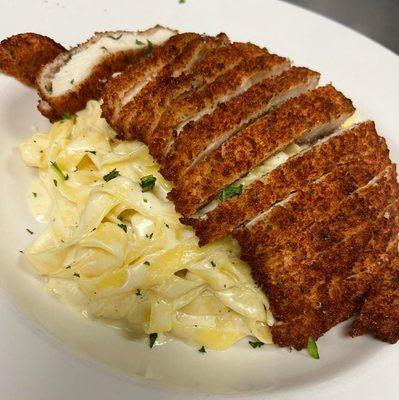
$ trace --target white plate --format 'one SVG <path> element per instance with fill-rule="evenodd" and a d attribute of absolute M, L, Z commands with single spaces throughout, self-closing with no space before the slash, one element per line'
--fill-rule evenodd
<path fill-rule="evenodd" d="M 25 228 L 41 229 L 33 223 L 25 204 L 25 193 L 34 173 L 24 166 L 16 149 L 17 144 L 29 135 L 32 124 L 45 128 L 46 122 L 36 110 L 36 96 L 33 91 L 4 76 L 0 76 L 0 123 L 1 141 L 0 164 L 1 227 L 0 280 L 0 389 L 2 399 L 172 399 L 204 397 L 197 392 L 240 394 L 245 398 L 262 397 L 267 393 L 275 399 L 334 399 L 338 397 L 356 399 L 398 399 L 399 346 L 390 346 L 367 337 L 351 339 L 344 335 L 347 324 L 341 324 L 318 341 L 321 360 L 315 361 L 306 354 L 267 346 L 253 351 L 245 341 L 227 352 L 200 354 L 190 346 L 175 342 L 150 350 L 145 343 L 137 343 L 116 330 L 80 317 L 53 298 L 45 291 L 42 284 L 30 271 L 19 251 L 31 239 Z M 83 41 L 96 30 L 145 28 L 159 23 L 186 31 L 214 33 L 224 31 L 234 39 L 262 44 L 281 55 L 288 55 L 299 65 L 305 65 L 322 72 L 324 82 L 331 81 L 355 102 L 361 115 L 376 120 L 379 132 L 388 139 L 393 159 L 398 160 L 399 139 L 397 135 L 399 124 L 399 58 L 375 43 L 329 20 L 284 3 L 260 0 L 221 1 L 213 0 L 186 0 L 186 4 L 179 4 L 177 0 L 148 1 L 114 0 L 78 1 L 27 0 L 8 2 L 1 5 L 0 24 L 0 38 L 16 33 L 30 31 L 46 34 L 67 45 Z"/>

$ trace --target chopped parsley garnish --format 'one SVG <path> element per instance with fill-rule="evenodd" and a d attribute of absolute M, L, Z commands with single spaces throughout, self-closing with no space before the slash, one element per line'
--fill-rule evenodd
<path fill-rule="evenodd" d="M 138 39 L 136 39 L 135 43 L 138 45 L 142 45 L 141 46 L 146 44 Z"/>
<path fill-rule="evenodd" d="M 108 52 L 108 49 L 104 46 L 103 46 L 100 48 L 106 52 Z"/>
<path fill-rule="evenodd" d="M 62 117 L 63 120 L 67 120 L 74 119 L 75 116 L 71 114 L 68 112 L 67 112 L 63 114 Z"/>
<path fill-rule="evenodd" d="M 264 344 L 263 342 L 259 341 L 249 341 L 248 343 L 250 344 L 252 348 L 258 348 L 263 346 Z"/>
<path fill-rule="evenodd" d="M 73 78 L 70 82 L 71 86 L 72 85 L 74 84 L 74 80 Z"/>
<path fill-rule="evenodd" d="M 117 225 L 127 233 L 127 226 L 124 224 L 122 223 Z"/>
<path fill-rule="evenodd" d="M 170 229 L 170 226 L 169 225 L 165 223 L 166 228 Z"/>
<path fill-rule="evenodd" d="M 147 50 L 146 54 L 149 55 L 152 53 L 153 49 L 153 43 L 149 40 L 147 38 Z"/>
<path fill-rule="evenodd" d="M 75 272 L 73 275 L 73 276 L 78 277 L 80 278 L 80 274 Z"/>
<path fill-rule="evenodd" d="M 53 179 L 53 183 L 55 186 L 56 188 L 58 185 L 58 181 L 55 179 Z"/>
<path fill-rule="evenodd" d="M 33 197 L 37 198 L 35 197 L 37 197 L 37 193 L 36 192 L 32 192 Z"/>
<path fill-rule="evenodd" d="M 157 178 L 152 175 L 149 175 L 142 177 L 140 181 L 140 185 L 142 189 L 142 192 L 146 192 L 151 190 L 153 189 L 155 185 L 156 179 Z"/>
<path fill-rule="evenodd" d="M 26 228 L 27 232 L 32 235 L 34 232 L 32 231 L 28 228 Z"/>
<path fill-rule="evenodd" d="M 149 346 L 151 349 L 154 345 L 158 336 L 158 334 L 156 333 L 153 333 L 149 334 Z"/>
<path fill-rule="evenodd" d="M 114 169 L 107 174 L 103 176 L 104 181 L 108 182 L 109 181 L 119 176 L 121 176 L 120 175 L 119 171 L 114 168 Z"/>
<path fill-rule="evenodd" d="M 66 181 L 69 177 L 68 174 L 64 174 L 62 170 L 60 168 L 56 162 L 50 161 L 51 166 L 59 176 L 62 179 Z"/>
<path fill-rule="evenodd" d="M 147 234 L 144 236 L 148 239 L 152 239 L 153 235 L 153 233 L 149 234 Z"/>
<path fill-rule="evenodd" d="M 71 265 L 69 265 L 64 268 L 69 269 L 71 268 Z"/>
<path fill-rule="evenodd" d="M 316 343 L 313 338 L 309 337 L 308 340 L 307 349 L 310 356 L 315 359 L 319 359 L 320 357 L 318 352 L 318 348 Z"/>
<path fill-rule="evenodd" d="M 206 353 L 206 350 L 204 346 L 202 346 L 198 351 L 201 353 Z"/>
<path fill-rule="evenodd" d="M 46 84 L 45 87 L 45 89 L 48 91 L 46 92 L 52 93 L 52 89 L 50 85 Z"/>
<path fill-rule="evenodd" d="M 140 289 L 139 288 L 137 289 L 135 294 L 137 295 L 135 296 L 141 296 L 142 295 Z"/>
<path fill-rule="evenodd" d="M 96 155 L 96 151 L 94 150 L 86 150 L 84 151 L 95 155 Z"/>
<path fill-rule="evenodd" d="M 187 0 L 179 0 L 179 4 L 184 4 L 186 1 Z"/>
<path fill-rule="evenodd" d="M 147 203 L 149 201 L 147 199 L 143 199 L 143 202 Z"/>
<path fill-rule="evenodd" d="M 146 261 L 145 260 L 144 265 L 145 265 L 149 266 L 150 264 L 150 262 Z"/>
<path fill-rule="evenodd" d="M 23 254 L 25 252 L 23 250 L 19 250 L 19 253 Z"/>
<path fill-rule="evenodd" d="M 243 189 L 243 185 L 237 185 L 231 184 L 223 189 L 219 194 L 218 197 L 221 202 L 223 202 L 228 199 L 235 196 L 242 194 Z"/>
<path fill-rule="evenodd" d="M 114 40 L 119 40 L 122 36 L 122 34 L 120 34 L 120 35 L 115 37 L 111 35 L 108 35 L 108 37 Z"/>
<path fill-rule="evenodd" d="M 210 262 L 212 266 L 212 267 L 216 267 L 216 263 L 212 260 Z"/>

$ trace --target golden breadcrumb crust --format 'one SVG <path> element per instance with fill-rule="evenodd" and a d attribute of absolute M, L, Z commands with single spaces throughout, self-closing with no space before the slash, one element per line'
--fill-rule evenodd
<path fill-rule="evenodd" d="M 320 74 L 305 68 L 294 67 L 277 76 L 266 79 L 253 86 L 242 94 L 221 105 L 212 113 L 194 122 L 187 124 L 174 142 L 174 146 L 163 162 L 161 171 L 167 179 L 177 183 L 186 170 L 206 148 L 223 136 L 228 135 L 238 130 L 255 117 L 259 116 L 270 108 L 270 101 L 294 88 L 307 88 L 309 83 L 312 82 L 315 87 Z M 282 62 L 286 65 L 284 61 L 277 59 L 272 54 L 269 60 L 271 69 Z"/>
<path fill-rule="evenodd" d="M 213 151 L 185 175 L 167 197 L 175 203 L 176 210 L 186 217 L 192 215 L 202 206 L 208 202 L 221 190 L 248 172 L 267 158 L 302 136 L 303 136 L 350 115 L 354 112 L 352 102 L 332 86 L 328 85 L 313 90 L 289 100 L 235 135 L 219 148 Z"/>
<path fill-rule="evenodd" d="M 382 171 L 376 179 L 352 193 L 343 200 L 332 195 L 329 199 L 330 205 L 324 214 L 320 213 L 312 222 L 312 208 L 308 196 L 299 197 L 294 205 L 297 220 L 293 221 L 289 230 L 285 232 L 283 223 L 290 217 L 283 214 L 293 211 L 283 205 L 272 209 L 266 219 L 246 228 L 240 228 L 235 235 L 243 250 L 243 259 L 248 261 L 252 268 L 256 280 L 264 289 L 268 295 L 273 313 L 278 322 L 272 329 L 274 341 L 279 345 L 290 346 L 300 349 L 306 346 L 308 336 L 316 339 L 336 324 L 350 317 L 359 307 L 374 277 L 379 271 L 379 262 L 394 236 L 398 234 L 398 188 L 394 166 L 390 165 Z M 258 242 L 259 253 L 246 253 L 251 246 L 246 247 L 248 242 Z M 266 226 L 274 230 L 275 238 Z M 301 221 L 301 216 L 306 220 L 305 225 Z"/>
<path fill-rule="evenodd" d="M 31 86 L 35 86 L 35 79 L 42 65 L 46 64 L 51 61 L 66 50 L 63 46 L 57 43 L 49 37 L 34 33 L 22 33 L 10 37 L 0 42 L 0 71 L 15 78 L 24 84 Z"/>
<path fill-rule="evenodd" d="M 200 37 L 195 33 L 181 33 L 173 36 L 162 45 L 155 48 L 150 56 L 143 59 L 138 63 L 130 65 L 120 74 L 108 80 L 102 93 L 103 104 L 102 105 L 103 116 L 112 127 L 117 127 L 119 117 L 119 113 L 122 106 L 122 101 L 127 93 L 142 82 L 150 78 L 157 76 L 166 65 L 172 62 L 181 52 L 188 43 Z"/>
<path fill-rule="evenodd" d="M 89 76 L 81 82 L 72 86 L 71 90 L 60 96 L 52 96 L 51 87 L 46 87 L 43 81 L 43 77 L 46 66 L 43 66 L 37 77 L 36 85 L 40 96 L 44 100 L 60 115 L 67 113 L 75 113 L 84 108 L 88 100 L 93 99 L 100 99 L 102 91 L 108 78 L 115 73 L 123 71 L 129 65 L 137 62 L 146 54 L 147 46 L 143 46 L 143 48 L 125 51 L 109 54 L 102 59 L 102 61 L 93 68 Z M 94 37 L 68 51 L 73 52 L 80 47 L 89 46 L 92 42 L 96 41 L 99 35 L 108 35 L 115 34 L 115 32 L 97 32 Z M 57 57 L 54 61 L 61 64 L 66 63 L 70 57 L 68 53 Z M 144 32 L 160 28 L 155 27 Z"/>
<path fill-rule="evenodd" d="M 373 122 L 369 121 L 360 124 L 339 134 L 335 135 L 290 159 L 250 186 L 240 196 L 234 197 L 222 203 L 214 210 L 208 213 L 201 219 L 184 220 L 193 226 L 202 245 L 229 234 L 232 230 L 246 221 L 250 220 L 260 213 L 268 209 L 275 202 L 288 196 L 291 192 L 298 190 L 331 170 L 336 166 L 374 155 L 377 160 L 388 156 L 388 150 L 384 139 L 378 136 Z"/>

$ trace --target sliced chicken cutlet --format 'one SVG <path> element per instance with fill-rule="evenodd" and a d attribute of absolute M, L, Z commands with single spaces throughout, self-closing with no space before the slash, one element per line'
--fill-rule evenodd
<path fill-rule="evenodd" d="M 350 332 L 351 336 L 357 336 L 365 334 L 371 334 L 380 340 L 393 344 L 399 340 L 399 258 L 397 252 L 397 241 L 395 241 L 390 252 L 386 254 L 384 268 L 381 268 L 381 272 L 375 277 L 375 282 L 373 283 L 364 303 L 361 308 L 359 317 L 352 325 Z M 390 218 L 387 214 L 386 218 Z"/>
<path fill-rule="evenodd" d="M 183 79 L 187 79 L 187 75 L 191 74 L 194 67 L 198 69 L 198 65 L 206 67 L 206 62 L 210 63 L 216 61 L 204 56 L 215 50 L 228 47 L 229 39 L 225 34 L 221 33 L 215 37 L 207 36 L 199 36 L 188 42 L 177 57 L 171 62 L 165 65 L 160 74 L 153 79 L 129 101 L 124 105 L 120 111 L 118 124 L 119 130 L 119 135 L 122 139 L 129 140 L 135 138 L 143 139 L 142 134 L 148 134 L 150 130 L 157 124 L 164 107 L 168 104 L 171 99 L 189 89 L 189 87 L 181 88 L 179 94 L 179 83 L 183 86 Z"/>
<path fill-rule="evenodd" d="M 240 196 L 233 197 L 220 204 L 214 209 L 200 218 L 192 218 L 185 221 L 193 226 L 202 245 L 229 234 L 234 229 L 245 222 L 252 219 L 262 212 L 269 209 L 274 203 L 285 198 L 291 193 L 298 190 L 327 173 L 337 166 L 364 159 L 371 159 L 372 154 L 376 161 L 388 158 L 388 151 L 385 141 L 376 133 L 374 122 L 368 121 L 345 130 L 341 130 L 319 141 L 312 147 L 290 158 L 284 163 L 278 166 L 246 188 Z"/>
<path fill-rule="evenodd" d="M 361 163 L 355 166 L 341 167 L 339 172 L 335 171 L 276 205 L 261 217 L 233 232 L 243 251 L 242 257 L 251 265 L 255 279 L 267 293 L 277 323 L 272 329 L 274 341 L 280 345 L 300 349 L 306 346 L 309 337 L 316 339 L 336 324 L 351 317 L 360 307 L 369 287 L 380 270 L 386 250 L 391 247 L 398 233 L 398 189 L 395 168 L 386 158 L 380 165 L 384 169 L 365 184 L 360 186 L 374 173 L 371 159 L 363 172 Z M 328 190 L 329 183 L 334 179 L 347 179 L 349 186 L 344 185 L 344 190 Z M 317 189 L 318 185 L 324 185 L 326 196 L 321 198 L 326 210 L 316 203 L 320 198 L 311 196 L 323 193 L 323 188 Z M 345 191 L 352 193 L 345 197 Z"/>
<path fill-rule="evenodd" d="M 222 145 L 225 141 L 254 120 L 289 98 L 294 97 L 317 86 L 319 74 L 306 68 L 294 67 L 275 77 L 266 79 L 251 87 L 244 93 L 219 106 L 214 112 L 200 119 L 185 126 L 176 139 L 170 152 L 163 162 L 161 169 L 162 174 L 171 181 L 176 182 L 190 169 L 194 168 L 204 157 Z"/>
<path fill-rule="evenodd" d="M 183 74 L 177 77 L 171 76 L 166 76 L 158 81 L 153 87 L 143 91 L 143 95 L 137 96 L 135 100 L 124 108 L 121 115 L 123 123 L 123 128 L 124 132 L 137 132 L 136 136 L 140 137 L 150 148 L 150 152 L 154 154 L 156 149 L 154 145 L 157 141 L 154 137 L 153 133 L 157 126 L 161 117 L 165 110 L 169 108 L 170 102 L 177 97 L 195 88 L 199 88 L 215 80 L 219 75 L 223 74 L 238 64 L 242 58 L 238 49 L 233 43 L 228 45 L 221 46 L 206 51 L 202 58 Z M 129 112 L 129 121 L 127 126 L 122 115 L 126 115 L 125 110 Z M 133 117 L 130 106 L 134 108 L 135 114 Z"/>
<path fill-rule="evenodd" d="M 152 139 L 150 145 L 150 150 L 161 163 L 163 159 L 173 145 L 174 139 L 188 122 L 200 119 L 203 115 L 211 113 L 220 103 L 224 103 L 235 96 L 239 95 L 264 78 L 279 74 L 289 67 L 290 63 L 288 59 L 268 53 L 266 49 L 262 49 L 252 44 L 246 43 L 234 43 L 233 45 L 238 49 L 242 57 L 242 61 L 233 68 L 220 76 L 212 82 L 199 90 L 195 88 L 188 92 L 173 100 L 170 105 L 162 115 L 158 124 L 152 135 Z"/>
<path fill-rule="evenodd" d="M 50 62 L 61 53 L 67 51 L 64 47 L 48 37 L 34 33 L 22 33 L 10 37 L 0 42 L 0 72 L 12 76 L 24 84 L 35 87 L 36 77 L 41 67 Z"/>
<path fill-rule="evenodd" d="M 257 166 L 265 160 L 291 143 L 298 141 L 311 141 L 333 130 L 342 124 L 354 111 L 351 101 L 330 85 L 313 90 L 289 100 L 252 124 L 240 131 L 219 148 L 213 151 L 200 162 L 182 178 L 168 196 L 175 204 L 176 209 L 185 217 L 191 216 L 204 205 L 214 198 L 218 193 Z"/>
<path fill-rule="evenodd" d="M 155 46 L 163 43 L 177 32 L 168 28 L 157 26 L 141 32 L 118 31 L 97 33 L 86 42 L 74 47 L 67 52 L 60 54 L 53 60 L 42 67 L 36 79 L 36 86 L 43 101 L 47 103 L 57 114 L 74 113 L 84 107 L 89 99 L 99 99 L 107 79 L 123 70 L 130 64 L 138 61 Z"/>
<path fill-rule="evenodd" d="M 201 35 L 194 33 L 184 33 L 174 35 L 163 44 L 153 49 L 152 54 L 139 62 L 128 66 L 122 73 L 114 77 L 108 81 L 102 93 L 103 104 L 102 105 L 103 116 L 111 126 L 116 128 L 119 120 L 119 115 L 121 108 L 132 100 L 151 80 L 156 78 L 161 72 L 165 70 L 167 65 L 173 62 L 187 45 L 196 39 L 197 42 Z"/>

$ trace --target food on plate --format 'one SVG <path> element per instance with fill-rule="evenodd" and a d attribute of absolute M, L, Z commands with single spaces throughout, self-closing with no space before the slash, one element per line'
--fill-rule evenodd
<path fill-rule="evenodd" d="M 385 140 L 378 135 L 373 121 L 357 122 L 353 102 L 331 84 L 318 86 L 320 74 L 305 67 L 292 66 L 290 60 L 251 43 L 232 42 L 223 32 L 216 36 L 182 33 L 158 26 L 139 33 L 123 32 L 97 34 L 89 41 L 43 66 L 38 78 L 42 113 L 53 120 L 68 112 L 47 134 L 37 134 L 20 146 L 25 163 L 39 168 L 40 183 L 33 184 L 30 209 L 50 224 L 25 253 L 39 273 L 49 277 L 48 287 L 94 317 L 120 320 L 150 335 L 150 347 L 164 334 L 170 334 L 210 348 L 224 349 L 246 336 L 255 336 L 254 348 L 270 342 L 300 350 L 307 347 L 313 358 L 319 357 L 315 341 L 335 325 L 354 316 L 349 335 L 356 336 L 368 333 L 391 344 L 399 340 L 399 314 L 395 309 L 399 301 L 398 271 L 399 193 L 395 165 L 391 162 Z"/>
<path fill-rule="evenodd" d="M 119 73 L 129 65 L 136 62 L 145 55 L 150 53 L 154 46 L 158 46 L 175 34 L 174 30 L 160 26 L 156 26 L 145 31 L 132 32 L 128 31 L 117 31 L 97 33 L 87 41 L 72 48 L 67 52 L 58 55 L 55 59 L 43 66 L 37 77 L 36 85 L 41 99 L 60 116 L 66 113 L 72 114 L 85 107 L 88 100 L 100 98 L 102 90 L 108 78 L 115 73 Z"/>
<path fill-rule="evenodd" d="M 38 179 L 28 191 L 29 206 L 34 215 L 49 225 L 24 252 L 40 275 L 48 278 L 47 287 L 78 309 L 95 318 L 124 322 L 129 329 L 157 336 L 158 342 L 165 340 L 165 335 L 172 335 L 211 349 L 224 350 L 245 336 L 253 336 L 263 343 L 271 343 L 270 326 L 273 322 L 266 296 L 254 283 L 247 264 L 240 260 L 238 246 L 230 237 L 200 248 L 192 230 L 179 222 L 179 216 L 166 196 L 171 186 L 161 175 L 146 146 L 137 141 L 121 142 L 115 140 L 116 132 L 100 117 L 101 110 L 99 101 L 90 101 L 85 109 L 54 124 L 48 132 L 38 133 L 21 144 L 20 148 L 23 159 L 27 165 L 38 168 Z"/>
<path fill-rule="evenodd" d="M 309 89 L 316 87 L 320 74 L 305 68 L 293 67 L 280 75 L 263 80 L 250 88 L 245 92 L 231 99 L 210 113 L 195 121 L 191 121 L 182 128 L 175 139 L 171 149 L 163 162 L 162 173 L 166 178 L 174 182 L 178 182 L 188 169 L 192 169 L 200 161 L 214 149 L 248 124 L 264 114 L 272 108 L 291 97 L 294 97 Z M 196 96 L 191 96 L 195 101 Z"/>
<path fill-rule="evenodd" d="M 234 183 L 269 158 L 293 143 L 305 143 L 310 142 L 340 126 L 354 111 L 352 103 L 333 87 L 329 85 L 314 89 L 289 100 L 238 132 L 232 137 L 213 150 L 181 178 L 169 195 L 170 199 L 174 201 L 177 210 L 185 216 L 191 216 L 231 184 L 241 185 L 240 181 Z"/>
<path fill-rule="evenodd" d="M 0 46 L 0 72 L 11 76 L 17 79 L 24 84 L 34 87 L 37 74 L 42 66 L 50 62 L 60 54 L 66 51 L 64 47 L 48 37 L 34 33 L 22 33 L 10 37 L 1 41 Z"/>

